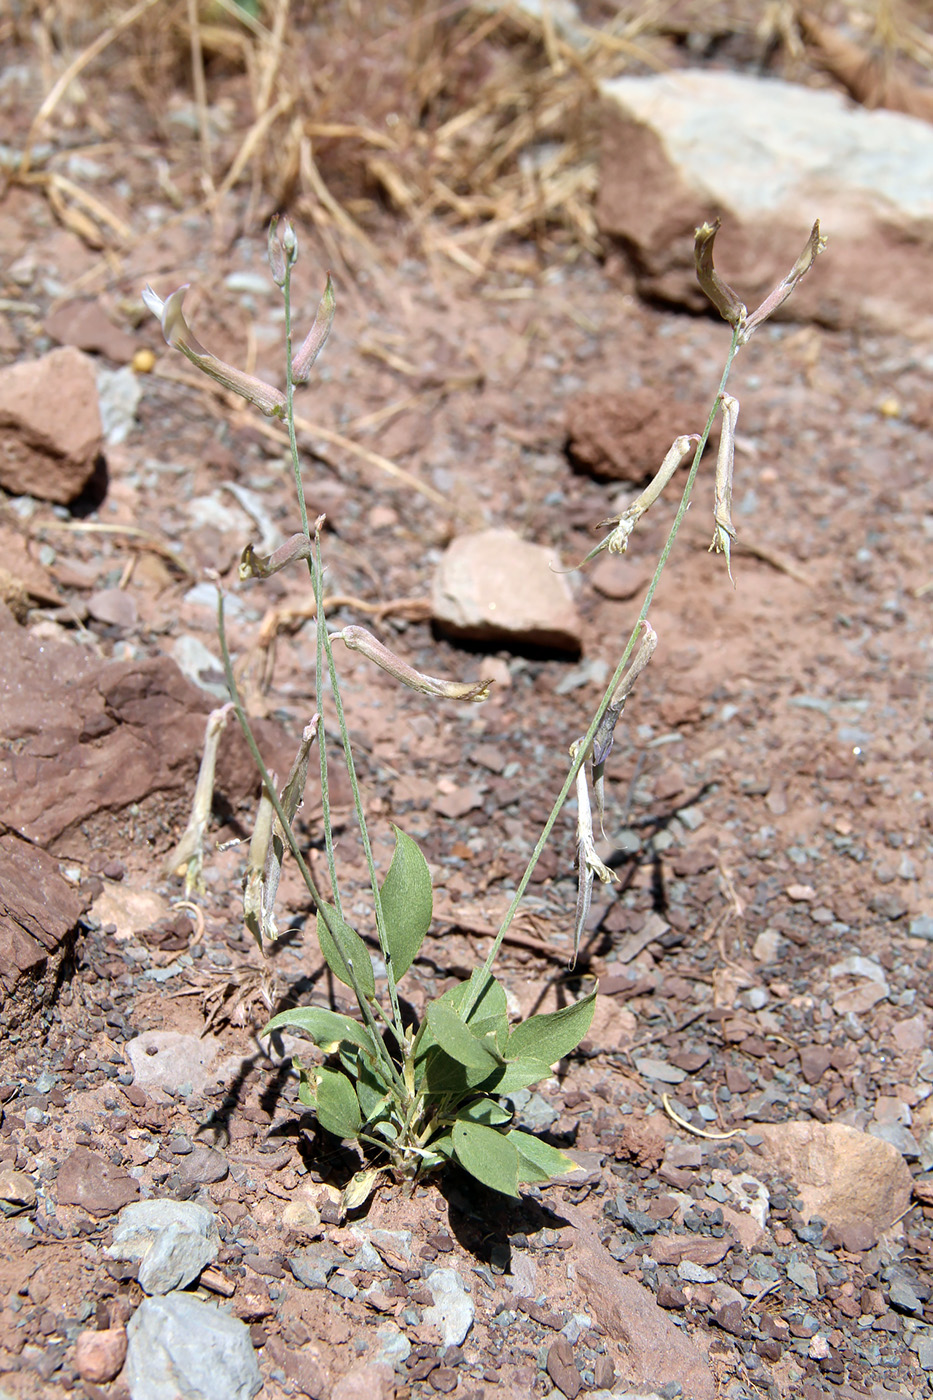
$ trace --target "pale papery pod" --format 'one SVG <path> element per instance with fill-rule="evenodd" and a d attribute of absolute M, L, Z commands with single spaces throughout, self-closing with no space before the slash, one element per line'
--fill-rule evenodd
<path fill-rule="evenodd" d="M 287 413 L 286 397 L 280 390 L 253 376 L 239 370 L 214 356 L 201 345 L 194 335 L 184 316 L 183 301 L 190 284 L 185 284 L 174 292 L 164 301 L 148 286 L 142 291 L 142 298 L 147 307 L 159 318 L 166 343 L 183 354 L 199 369 L 224 388 L 236 393 L 258 407 L 267 416 L 285 418 Z"/>
<path fill-rule="evenodd" d="M 720 221 L 718 217 L 712 224 L 705 223 L 696 229 L 694 250 L 696 273 L 700 287 L 725 320 L 734 327 L 744 323 L 748 309 L 735 292 L 716 272 L 713 261 L 713 250 L 715 239 L 720 227 Z"/>
<path fill-rule="evenodd" d="M 252 578 L 265 579 L 272 576 L 292 563 L 301 560 L 309 560 L 312 556 L 312 544 L 310 538 L 302 533 L 296 533 L 268 555 L 261 555 L 257 553 L 252 544 L 248 544 L 243 551 L 238 569 L 238 577 L 242 581 Z"/>
<path fill-rule="evenodd" d="M 331 275 L 328 273 L 325 289 L 318 306 L 314 322 L 305 340 L 293 357 L 292 364 L 292 380 L 295 385 L 305 383 L 310 375 L 310 371 L 324 345 L 332 326 L 336 308 L 335 295 Z"/>
<path fill-rule="evenodd" d="M 350 626 L 332 635 L 331 640 L 342 640 L 348 648 L 358 651 L 409 688 L 428 696 L 478 703 L 485 701 L 494 682 L 490 679 L 474 683 L 449 681 L 429 676 L 418 671 L 395 654 L 366 629 L 358 626 Z"/>

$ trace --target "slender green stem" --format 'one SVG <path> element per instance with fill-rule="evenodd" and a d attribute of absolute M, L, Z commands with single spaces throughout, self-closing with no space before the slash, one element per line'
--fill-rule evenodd
<path fill-rule="evenodd" d="M 286 264 L 283 291 L 285 315 L 286 365 L 286 399 L 287 411 L 286 415 L 295 484 L 299 507 L 302 531 L 310 540 L 309 526 L 298 452 L 294 416 L 294 383 L 292 371 L 292 344 L 291 299 L 290 294 L 292 265 L 290 257 L 286 257 Z"/>
<path fill-rule="evenodd" d="M 492 975 L 492 969 L 504 938 L 520 905 L 537 864 L 565 802 L 588 755 L 600 724 L 635 647 L 642 624 L 647 617 L 657 587 L 689 505 L 699 467 L 740 342 L 738 329 L 735 329 L 717 392 L 695 452 L 679 506 L 647 591 L 641 610 L 621 659 L 610 681 L 595 715 L 578 747 L 562 787 L 533 850 L 502 923 L 497 933 L 472 992 L 468 994 L 459 1014 L 466 1021 Z"/>
<path fill-rule="evenodd" d="M 389 948 L 379 887 L 378 874 L 373 856 L 342 700 L 332 646 L 321 616 L 322 570 L 319 539 L 317 539 L 315 585 L 318 597 L 317 607 L 319 634 L 323 639 L 336 715 L 343 743 L 345 762 L 350 782 L 361 840 L 369 872 L 374 902 L 374 909 L 378 940 L 386 967 L 388 988 L 395 1026 L 395 1036 L 404 1054 L 408 1048 L 399 1004 L 397 987 Z"/>
<path fill-rule="evenodd" d="M 317 889 L 313 876 L 304 859 L 292 826 L 282 805 L 255 739 L 238 691 L 226 636 L 223 597 L 222 593 L 218 588 L 218 631 L 227 685 L 237 718 L 287 842 L 311 897 L 317 913 L 329 931 L 339 955 L 339 944 L 335 936 L 327 906 Z M 372 1038 L 373 1046 L 406 1102 L 408 1097 L 404 1082 L 384 1044 L 367 999 L 362 992 L 352 966 L 344 958 L 343 969 L 356 997 L 359 1008 Z"/>

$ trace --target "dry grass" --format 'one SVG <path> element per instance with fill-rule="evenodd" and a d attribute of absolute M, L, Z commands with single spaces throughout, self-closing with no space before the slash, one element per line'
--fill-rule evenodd
<path fill-rule="evenodd" d="M 99 247 L 121 242 L 127 234 L 121 220 L 49 171 L 29 168 L 34 142 L 55 139 L 56 124 L 68 109 L 93 107 L 95 86 L 113 72 L 140 98 L 157 135 L 169 147 L 172 184 L 197 191 L 208 206 L 216 207 L 235 186 L 248 192 L 244 225 L 260 224 L 274 208 L 315 224 L 333 265 L 353 268 L 377 258 L 368 232 L 386 207 L 396 213 L 423 256 L 442 256 L 479 277 L 505 237 L 532 239 L 552 257 L 600 250 L 594 210 L 598 154 L 597 83 L 618 73 L 656 71 L 726 49 L 735 60 L 801 76 L 809 57 L 796 5 L 786 0 L 750 7 L 741 0 L 646 0 L 630 4 L 590 0 L 572 33 L 560 26 L 561 0 L 542 5 L 540 19 L 506 3 L 405 0 L 375 6 L 364 0 L 254 0 L 249 10 L 230 0 L 139 0 L 131 6 L 72 0 L 27 0 L 2 27 L 15 38 L 33 43 L 41 59 L 46 97 L 33 122 L 20 177 L 42 185 L 58 216 Z M 851 0 L 832 6 L 816 0 L 806 10 L 836 23 L 846 18 L 883 63 L 933 64 L 920 9 L 897 0 Z M 181 93 L 197 115 L 189 139 L 164 117 Z M 219 138 L 211 117 L 221 98 L 236 110 L 236 129 Z"/>

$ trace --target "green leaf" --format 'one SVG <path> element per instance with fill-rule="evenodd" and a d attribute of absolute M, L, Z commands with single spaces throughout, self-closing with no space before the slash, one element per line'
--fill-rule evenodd
<path fill-rule="evenodd" d="M 308 1070 L 302 1067 L 299 1073 L 299 1085 L 298 1094 L 299 1102 L 304 1106 L 310 1108 L 315 1108 L 315 1100 L 314 1089 L 310 1078 L 310 1074 Z"/>
<path fill-rule="evenodd" d="M 427 1006 L 426 1017 L 429 1028 L 436 1042 L 447 1055 L 468 1069 L 480 1070 L 484 1078 L 499 1067 L 501 1062 L 490 1049 L 483 1045 L 471 1029 L 467 1027 L 454 1010 L 442 1001 L 438 1000 Z"/>
<path fill-rule="evenodd" d="M 375 995 L 375 983 L 372 962 L 366 946 L 356 931 L 343 921 L 333 906 L 326 905 L 327 916 L 331 926 L 330 930 L 319 913 L 317 920 L 317 933 L 322 953 L 333 974 L 345 985 L 353 987 L 353 975 L 356 980 L 359 993 L 366 998 Z M 352 977 L 348 969 L 352 969 Z"/>
<path fill-rule="evenodd" d="M 342 1040 L 373 1051 L 365 1027 L 350 1018 L 325 1008 L 315 1007 L 297 1007 L 282 1012 L 272 1018 L 261 1032 L 262 1037 L 281 1028 L 292 1028 L 305 1031 L 318 1047 L 327 1048 L 335 1046 Z"/>
<path fill-rule="evenodd" d="M 483 1184 L 507 1195 L 518 1197 L 519 1154 L 516 1148 L 505 1135 L 495 1129 L 480 1124 L 458 1121 L 452 1129 L 453 1148 L 457 1159 L 463 1168 Z"/>
<path fill-rule="evenodd" d="M 507 1134 L 508 1139 L 517 1149 L 520 1161 L 519 1180 L 523 1182 L 543 1182 L 572 1171 L 579 1170 L 578 1164 L 556 1148 L 536 1137 L 517 1129 L 514 1129 Z"/>
<path fill-rule="evenodd" d="M 322 1127 L 341 1139 L 357 1137 L 362 1124 L 359 1103 L 353 1086 L 344 1074 L 326 1069 L 316 1069 L 310 1072 L 316 1082 L 315 1095 L 315 1107 L 318 1120 Z"/>
<path fill-rule="evenodd" d="M 387 945 L 395 978 L 399 981 L 416 957 L 430 926 L 433 910 L 433 897 L 429 867 L 417 843 L 395 826 L 396 848 L 391 864 L 380 890 L 380 898 L 385 925 Z"/>
<path fill-rule="evenodd" d="M 539 1082 L 549 1077 L 552 1071 L 550 1064 L 530 1057 L 523 1058 L 509 1062 L 499 1074 L 486 1081 L 481 1081 L 482 1088 L 487 1092 L 502 1095 L 511 1093 Z"/>
<path fill-rule="evenodd" d="M 501 1126 L 511 1120 L 512 1115 L 493 1100 L 488 1098 L 483 1098 L 460 1108 L 457 1112 L 456 1118 L 461 1121 L 479 1123 L 493 1127 Z"/>
<path fill-rule="evenodd" d="M 511 1032 L 505 1053 L 508 1060 L 530 1057 L 553 1065 L 577 1046 L 589 1029 L 594 1014 L 596 992 L 555 1012 L 536 1015 L 516 1026 Z"/>

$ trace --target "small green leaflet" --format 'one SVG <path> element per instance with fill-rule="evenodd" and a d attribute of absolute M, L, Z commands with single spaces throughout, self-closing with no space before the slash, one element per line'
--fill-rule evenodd
<path fill-rule="evenodd" d="M 476 1123 L 459 1121 L 453 1126 L 452 1139 L 455 1156 L 463 1168 L 483 1184 L 506 1195 L 518 1197 L 520 1160 L 518 1151 L 505 1135 L 495 1129 Z"/>
<path fill-rule="evenodd" d="M 319 1048 L 329 1049 L 342 1041 L 349 1041 L 362 1048 L 370 1048 L 365 1029 L 351 1018 L 321 1007 L 295 1007 L 282 1012 L 271 1019 L 260 1034 L 264 1036 L 278 1029 L 291 1028 L 305 1031 Z"/>
<path fill-rule="evenodd" d="M 316 1081 L 314 1094 L 316 1115 L 321 1126 L 341 1139 L 352 1139 L 357 1136 L 362 1125 L 362 1119 L 356 1094 L 351 1083 L 343 1073 L 320 1068 L 310 1071 L 310 1075 Z"/>
<path fill-rule="evenodd" d="M 594 1014 L 596 991 L 588 996 L 555 1012 L 536 1015 L 516 1026 L 510 1035 L 505 1054 L 507 1060 L 533 1058 L 553 1065 L 576 1048 L 589 1029 Z"/>
<path fill-rule="evenodd" d="M 329 928 L 319 912 L 317 919 L 317 933 L 322 953 L 334 976 L 344 984 L 353 988 L 355 978 L 359 992 L 365 999 L 375 995 L 375 981 L 371 958 L 364 942 L 352 927 L 345 923 L 332 905 L 325 905 Z"/>
<path fill-rule="evenodd" d="M 395 826 L 396 848 L 389 870 L 379 892 L 392 968 L 396 980 L 400 980 L 416 957 L 430 926 L 433 910 L 433 897 L 429 867 L 420 849 L 414 840 Z"/>

